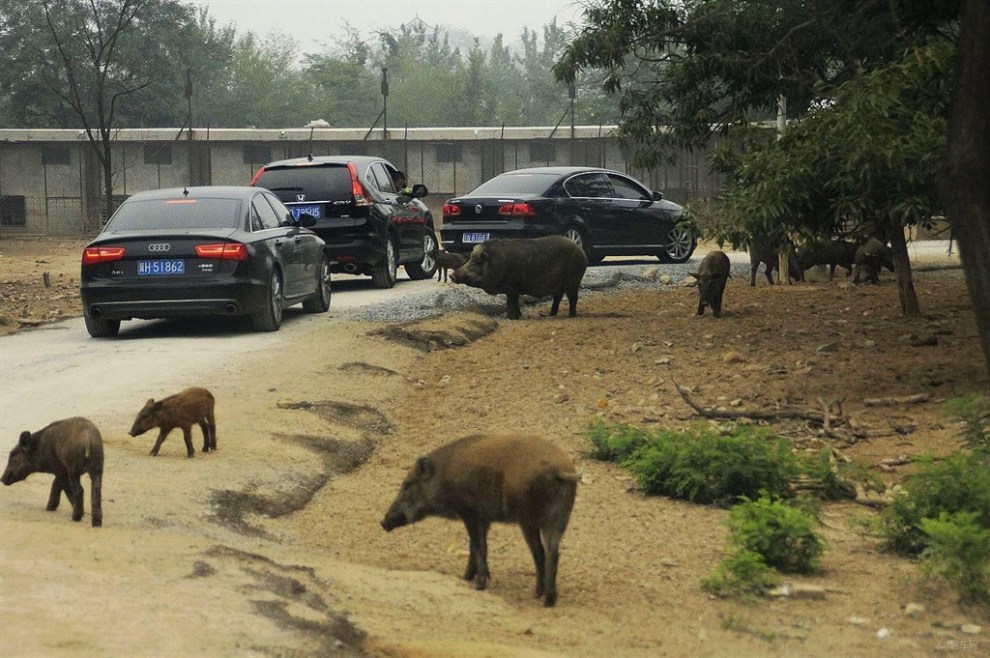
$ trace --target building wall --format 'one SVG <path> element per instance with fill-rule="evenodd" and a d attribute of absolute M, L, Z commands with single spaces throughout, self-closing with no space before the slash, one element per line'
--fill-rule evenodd
<path fill-rule="evenodd" d="M 406 171 L 410 182 L 426 184 L 431 191 L 426 200 L 437 218 L 446 199 L 468 191 L 500 172 L 524 167 L 550 165 L 594 165 L 627 172 L 680 204 L 699 197 L 712 196 L 718 185 L 704 167 L 701 153 L 682 153 L 675 164 L 644 172 L 632 169 L 628 150 L 614 136 L 614 127 L 583 126 L 558 132 L 546 127 L 520 128 L 442 128 L 389 131 L 387 141 L 380 130 L 373 134 L 354 129 L 316 129 L 258 130 L 248 129 L 196 130 L 192 135 L 172 129 L 124 129 L 117 133 L 111 150 L 115 203 L 141 190 L 190 185 L 247 185 L 259 167 L 269 161 L 312 154 L 379 154 Z M 94 234 L 105 221 L 102 166 L 83 133 L 71 130 L 13 130 L 0 130 L 0 233 L 53 234 Z"/>

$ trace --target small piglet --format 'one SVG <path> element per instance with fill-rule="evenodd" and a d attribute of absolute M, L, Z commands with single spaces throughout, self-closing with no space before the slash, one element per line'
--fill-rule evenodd
<path fill-rule="evenodd" d="M 551 316 L 556 316 L 565 293 L 569 303 L 569 317 L 575 317 L 580 285 L 588 265 L 588 259 L 582 248 L 566 237 L 555 235 L 535 238 L 489 240 L 474 247 L 466 264 L 450 274 L 452 282 L 482 289 L 490 295 L 507 294 L 507 319 L 521 318 L 520 295 L 527 295 L 539 298 L 552 295 Z"/>
<path fill-rule="evenodd" d="M 193 387 L 158 401 L 149 398 L 138 414 L 129 433 L 132 437 L 136 437 L 155 427 L 161 428 L 159 434 L 150 454 L 156 456 L 168 433 L 176 427 L 182 428 L 188 457 L 192 458 L 195 452 L 192 443 L 191 428 L 194 423 L 199 425 L 203 435 L 203 452 L 215 451 L 217 447 L 216 440 L 216 426 L 214 412 L 215 398 L 206 388 Z"/>
<path fill-rule="evenodd" d="M 716 318 L 721 316 L 722 299 L 727 280 L 730 276 L 730 262 L 728 256 L 720 250 L 716 250 L 707 254 L 701 262 L 698 272 L 688 274 L 697 280 L 699 295 L 699 303 L 696 315 L 703 315 L 706 306 L 711 306 L 713 314 Z"/>
<path fill-rule="evenodd" d="M 467 262 L 467 258 L 461 254 L 445 251 L 438 251 L 436 254 L 437 270 L 437 280 L 446 282 L 448 279 L 448 270 L 455 270 L 462 266 Z"/>
<path fill-rule="evenodd" d="M 469 538 L 469 554 L 464 580 L 473 580 L 477 590 L 486 589 L 489 576 L 487 557 L 487 535 L 492 522 L 519 523 L 532 555 L 536 570 L 536 598 L 543 597 L 545 607 L 555 606 L 557 598 L 556 579 L 559 556 L 559 543 L 568 523 L 575 499 L 579 477 L 572 459 L 564 452 L 545 439 L 536 436 L 511 434 L 507 435 L 473 435 L 457 440 L 420 457 L 407 476 L 381 524 L 387 532 L 430 516 L 460 519 L 465 524 Z"/>
<path fill-rule="evenodd" d="M 27 431 L 22 432 L 17 445 L 11 450 L 6 468 L 0 480 L 5 486 L 24 480 L 33 472 L 55 474 L 46 508 L 50 512 L 58 508 L 63 490 L 72 505 L 72 521 L 80 521 L 84 514 L 84 492 L 80 479 L 83 473 L 89 473 L 91 488 L 91 512 L 93 528 L 102 526 L 102 510 L 101 495 L 104 460 L 103 444 L 100 432 L 92 422 L 82 417 L 75 417 L 54 422 L 34 433 Z"/>

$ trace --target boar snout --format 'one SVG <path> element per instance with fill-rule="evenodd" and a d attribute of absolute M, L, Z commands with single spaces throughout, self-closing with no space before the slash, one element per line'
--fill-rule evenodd
<path fill-rule="evenodd" d="M 389 511 L 381 522 L 382 528 L 387 532 L 389 532 L 396 528 L 404 526 L 408 524 L 405 514 L 400 511 L 389 510 Z"/>

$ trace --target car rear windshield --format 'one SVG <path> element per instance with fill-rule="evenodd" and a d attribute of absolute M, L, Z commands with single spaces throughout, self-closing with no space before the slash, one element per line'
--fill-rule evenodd
<path fill-rule="evenodd" d="M 484 183 L 470 192 L 470 196 L 490 196 L 528 194 L 542 194 L 548 190 L 554 182 L 560 178 L 559 174 L 536 173 L 521 173 L 517 174 L 504 174 L 496 177 Z"/>
<path fill-rule="evenodd" d="M 108 226 L 109 230 L 119 231 L 126 230 L 189 228 L 238 228 L 241 224 L 241 201 L 237 199 L 219 198 L 176 198 L 127 201 L 119 207 Z"/>
<path fill-rule="evenodd" d="M 303 200 L 307 202 L 350 200 L 353 194 L 351 175 L 345 164 L 335 165 L 299 166 L 267 169 L 262 174 L 254 185 L 269 189 L 284 202 L 298 202 L 297 195 L 304 195 Z"/>

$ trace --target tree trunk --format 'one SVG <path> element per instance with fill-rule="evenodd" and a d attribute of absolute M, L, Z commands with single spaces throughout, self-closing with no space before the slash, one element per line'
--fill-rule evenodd
<path fill-rule="evenodd" d="M 904 232 L 904 227 L 897 222 L 889 223 L 888 237 L 891 247 L 896 279 L 900 301 L 901 311 L 904 316 L 920 316 L 920 308 L 913 282 L 910 259 L 907 249 L 907 245 Z"/>
<path fill-rule="evenodd" d="M 986 0 L 967 0 L 963 8 L 948 139 L 948 160 L 941 176 L 940 192 L 958 247 L 977 324 L 988 373 L 990 373 L 990 74 L 990 3 Z"/>

